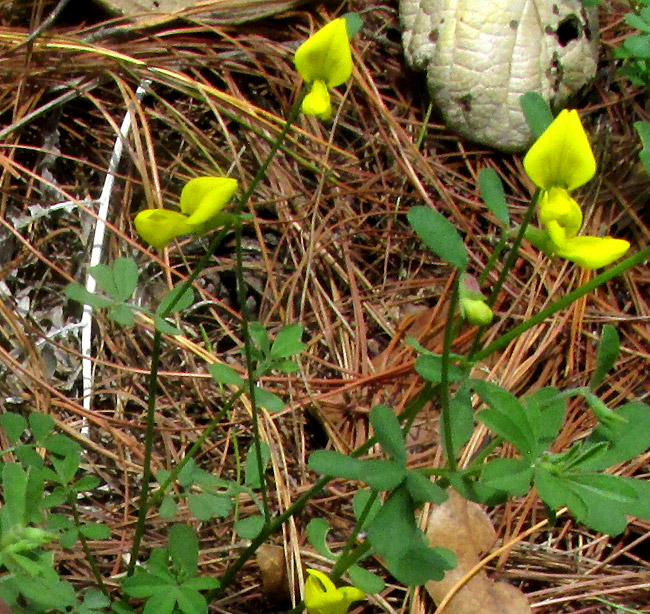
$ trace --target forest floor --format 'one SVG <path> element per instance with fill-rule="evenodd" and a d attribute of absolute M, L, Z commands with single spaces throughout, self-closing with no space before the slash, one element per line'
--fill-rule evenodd
<path fill-rule="evenodd" d="M 266 155 L 301 87 L 291 59 L 298 44 L 341 7 L 313 2 L 260 19 L 235 24 L 198 15 L 172 21 L 115 19 L 89 2 L 72 2 L 36 40 L 20 45 L 57 4 L 36 0 L 0 7 L 1 136 L 0 249 L 0 396 L 7 411 L 47 413 L 86 449 L 85 463 L 104 482 L 83 513 L 111 526 L 113 539 L 89 543 L 106 579 L 122 573 L 137 513 L 152 331 L 144 321 L 126 329 L 97 311 L 93 320 L 93 395 L 84 407 L 81 382 L 80 307 L 63 295 L 66 284 L 86 279 L 98 203 L 120 126 L 128 113 L 133 123 L 110 195 L 102 262 L 126 256 L 137 260 L 141 281 L 136 298 L 144 307 L 153 304 L 199 260 L 209 239 L 183 239 L 162 253 L 143 247 L 132 225 L 135 213 L 146 206 L 174 206 L 184 182 L 197 175 L 229 174 L 246 187 Z M 245 273 L 248 308 L 270 331 L 294 321 L 304 326 L 307 350 L 299 359 L 299 373 L 266 378 L 264 385 L 287 401 L 286 411 L 264 415 L 259 428 L 273 450 L 270 498 L 274 512 L 281 512 L 316 480 L 307 467 L 309 452 L 328 446 L 346 453 L 367 439 L 369 409 L 382 402 L 399 412 L 424 386 L 414 369 L 415 350 L 403 341 L 412 336 L 433 352 L 441 349 L 451 270 L 416 240 L 404 217 L 414 204 L 430 204 L 450 218 L 468 241 L 472 269 L 481 273 L 494 244 L 495 221 L 479 198 L 478 171 L 490 166 L 503 178 L 513 219 L 520 218 L 533 192 L 518 155 L 502 154 L 458 139 L 435 115 L 424 125 L 428 104 L 423 76 L 408 71 L 402 54 L 396 1 L 379 5 L 369 0 L 349 0 L 344 11 L 367 11 L 362 32 L 354 39 L 355 76 L 334 95 L 335 117 L 330 124 L 303 115 L 249 203 L 255 218 L 245 232 Z M 524 335 L 479 367 L 483 375 L 519 394 L 546 386 L 586 384 L 595 362 L 595 342 L 604 323 L 615 324 L 621 340 L 621 357 L 603 389 L 609 408 L 650 395 L 650 273 L 646 265 L 627 272 Z M 523 539 L 488 572 L 523 589 L 537 614 L 614 612 L 606 602 L 650 612 L 649 523 L 631 518 L 627 531 L 617 538 L 598 535 L 565 518 Z M 182 336 L 164 338 L 153 464 L 155 471 L 177 462 L 221 406 L 227 393 L 211 380 L 204 364 L 213 356 L 243 370 L 232 240 L 227 239 L 195 285 L 202 299 L 184 316 Z M 591 229 L 630 240 L 633 251 L 647 244 L 650 233 L 648 178 L 638 160 L 640 145 L 632 123 L 649 119 L 646 93 L 619 75 L 612 52 L 629 30 L 623 20 L 625 2 L 601 2 L 601 66 L 595 84 L 576 101 L 599 163 L 597 177 L 581 190 Z M 487 342 L 591 277 L 592 273 L 542 255 L 526 243 L 495 307 L 496 319 L 485 335 Z M 320 561 L 304 538 L 307 520 L 321 516 L 330 522 L 333 549 L 345 540 L 351 528 L 353 484 L 335 480 L 273 542 L 283 547 L 289 582 L 295 584 L 298 570 Z M 252 425 L 247 405 L 236 405 L 195 460 L 201 468 L 229 479 L 239 474 L 239 455 L 251 445 Z M 201 535 L 201 573 L 218 576 L 245 544 L 232 533 L 232 517 L 198 524 L 182 505 L 175 520 L 194 522 Z M 257 563 L 247 564 L 226 600 L 215 605 L 216 611 L 235 613 L 285 610 L 292 604 L 264 591 Z M 535 493 L 494 508 L 490 513 L 500 540 L 512 540 L 545 516 Z M 435 467 L 441 463 L 437 407 L 429 406 L 419 415 L 408 442 L 412 467 Z M 433 611 L 426 591 L 406 592 L 375 560 L 370 566 L 387 579 L 387 589 L 363 611 Z M 577 441 L 593 429 L 596 421 L 581 399 L 573 399 L 560 443 Z M 57 554 L 61 573 L 82 587 L 94 581 L 79 545 Z M 148 519 L 145 548 L 164 543 L 167 520 L 154 513 Z M 622 475 L 648 475 L 648 455 L 615 469 Z M 478 428 L 468 447 L 479 450 L 489 435 Z M 462 353 L 472 341 L 469 327 L 453 350 Z M 242 500 L 238 513 L 244 518 L 255 506 Z"/>

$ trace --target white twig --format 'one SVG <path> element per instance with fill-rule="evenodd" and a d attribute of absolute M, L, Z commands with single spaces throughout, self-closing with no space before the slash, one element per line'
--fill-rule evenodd
<path fill-rule="evenodd" d="M 121 160 L 124 145 L 131 128 L 132 115 L 130 110 L 127 110 L 113 148 L 103 188 L 99 200 L 95 230 L 93 238 L 90 256 L 89 268 L 99 264 L 102 258 L 106 223 L 116 172 Z M 83 407 L 88 411 L 91 407 L 91 398 L 93 387 L 92 348 L 92 321 L 93 309 L 91 305 L 85 305 L 80 323 L 82 334 L 81 342 L 82 362 Z M 136 97 L 140 102 L 151 82 L 143 80 L 136 90 Z M 86 281 L 86 288 L 88 292 L 94 293 L 96 286 L 96 280 L 88 273 Z"/>

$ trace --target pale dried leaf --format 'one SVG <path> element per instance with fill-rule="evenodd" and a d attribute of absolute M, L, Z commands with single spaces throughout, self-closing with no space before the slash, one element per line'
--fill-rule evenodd
<path fill-rule="evenodd" d="M 146 0 L 99 0 L 108 10 L 128 17 L 132 17 L 139 23 L 153 24 L 170 19 L 182 17 L 200 18 L 206 22 L 224 24 L 237 24 L 273 15 L 304 3 L 308 0 Z"/>
<path fill-rule="evenodd" d="M 469 502 L 450 489 L 450 497 L 444 504 L 435 507 L 430 515 L 427 531 L 427 535 L 431 546 L 444 547 L 454 551 L 457 557 L 458 565 L 455 569 L 448 571 L 442 581 L 426 583 L 426 588 L 436 604 L 440 604 L 447 594 L 480 560 L 481 553 L 491 548 L 496 540 L 496 534 L 489 518 L 479 505 Z M 530 614 L 531 610 L 527 599 L 524 594 L 515 587 L 503 582 L 496 582 L 488 578 L 485 570 L 480 570 L 463 586 L 449 602 L 444 610 L 446 614 Z"/>

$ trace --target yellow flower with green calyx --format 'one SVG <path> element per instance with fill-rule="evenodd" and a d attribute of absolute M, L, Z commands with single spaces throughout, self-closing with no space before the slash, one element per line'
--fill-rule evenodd
<path fill-rule="evenodd" d="M 150 209 L 139 212 L 134 219 L 134 224 L 138 233 L 144 241 L 157 248 L 162 248 L 166 246 L 176 237 L 187 234 L 203 234 L 220 224 L 220 213 L 239 187 L 236 179 L 221 177 L 199 177 L 191 180 L 185 185 L 181 193 L 180 202 L 181 212 L 159 209 Z"/>
<path fill-rule="evenodd" d="M 539 248 L 550 254 L 558 255 L 587 269 L 599 268 L 610 264 L 622 256 L 630 247 L 627 241 L 610 237 L 577 236 L 583 221 L 582 212 L 577 202 L 568 193 L 589 181 L 595 174 L 596 162 L 588 139 L 576 110 L 565 110 L 561 112 L 532 146 L 524 158 L 524 168 L 531 179 L 542 191 L 539 198 L 539 218 L 544 228 L 543 233 L 532 227 L 526 236 Z"/>
<path fill-rule="evenodd" d="M 344 17 L 340 17 L 327 24 L 313 35 L 298 48 L 294 57 L 294 62 L 297 70 L 306 83 L 311 85 L 310 91 L 305 97 L 302 104 L 303 113 L 315 115 L 324 120 L 331 118 L 332 110 L 329 89 L 342 84 L 349 79 L 352 73 L 352 58 L 347 28 L 347 22 Z"/>
<path fill-rule="evenodd" d="M 355 601 L 363 600 L 366 595 L 359 589 L 355 587 L 347 587 L 337 588 L 327 575 L 317 570 L 311 569 L 307 569 L 309 576 L 305 583 L 304 592 L 304 600 L 305 606 L 309 614 L 346 614 L 351 603 Z"/>

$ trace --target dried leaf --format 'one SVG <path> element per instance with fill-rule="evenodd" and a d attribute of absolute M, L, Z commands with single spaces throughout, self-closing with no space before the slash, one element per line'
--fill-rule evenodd
<path fill-rule="evenodd" d="M 230 24 L 237 24 L 273 15 L 302 4 L 308 0 L 152 0 L 98 0 L 110 11 L 132 18 L 141 25 L 150 25 L 184 17 L 200 17 L 209 23 Z"/>
<path fill-rule="evenodd" d="M 281 546 L 269 544 L 264 544 L 258 548 L 256 555 L 256 559 L 261 571 L 264 594 L 268 602 L 275 604 L 280 604 L 289 601 L 289 587 L 286 572 L 286 564 L 284 550 Z"/>
<path fill-rule="evenodd" d="M 490 549 L 495 543 L 497 536 L 489 518 L 479 505 L 469 502 L 453 491 L 449 490 L 450 497 L 446 502 L 434 508 L 429 518 L 427 533 L 430 545 L 448 548 L 456 553 L 458 564 L 456 568 L 446 573 L 444 579 L 438 582 L 430 581 L 425 587 L 437 605 L 441 602 L 454 585 L 468 573 L 480 560 L 481 553 Z M 496 582 L 488 578 L 485 570 L 480 570 L 463 586 L 449 602 L 444 610 L 445 614 L 524 614 L 530 614 L 531 610 L 527 599 L 523 593 L 513 586 L 504 582 Z"/>

